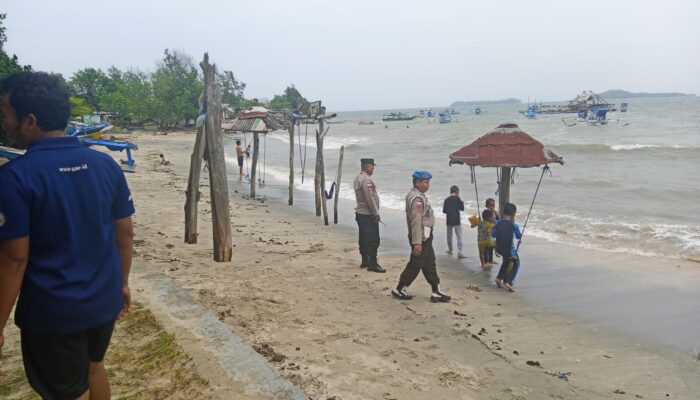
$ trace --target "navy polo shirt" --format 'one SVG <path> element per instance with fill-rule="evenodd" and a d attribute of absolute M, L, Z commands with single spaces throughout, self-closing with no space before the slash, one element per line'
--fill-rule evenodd
<path fill-rule="evenodd" d="M 115 236 L 115 220 L 128 217 L 135 212 L 124 174 L 114 160 L 108 155 L 82 146 L 77 137 L 45 138 L 32 144 L 24 155 L 9 162 L 0 168 L 0 240 L 12 239 L 29 236 L 29 258 L 15 313 L 15 322 L 20 328 L 31 332 L 60 334 L 78 332 L 101 325 L 115 318 L 122 307 L 122 272 Z"/>

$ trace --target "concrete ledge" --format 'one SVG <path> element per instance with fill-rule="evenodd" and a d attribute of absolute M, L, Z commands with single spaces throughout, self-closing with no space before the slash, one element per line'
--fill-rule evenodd
<path fill-rule="evenodd" d="M 138 293 L 132 293 L 132 297 L 137 301 L 143 302 L 161 321 L 167 330 L 185 332 L 193 336 L 201 349 L 207 353 L 206 358 L 215 360 L 232 381 L 233 385 L 247 397 L 286 400 L 308 400 L 308 396 L 300 389 L 284 378 L 260 355 L 215 316 L 200 305 L 187 290 L 176 285 L 172 279 L 159 273 L 148 272 L 142 265 L 132 270 L 132 286 L 137 289 L 144 289 Z"/>

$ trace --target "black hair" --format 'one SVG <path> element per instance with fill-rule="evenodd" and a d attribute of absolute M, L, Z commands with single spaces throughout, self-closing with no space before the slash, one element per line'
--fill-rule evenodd
<path fill-rule="evenodd" d="M 241 144 L 241 141 L 240 140 L 236 140 L 236 144 L 239 145 Z"/>
<path fill-rule="evenodd" d="M 491 202 L 493 202 L 495 205 L 495 200 L 492 198 L 488 198 L 485 200 L 485 204 L 487 205 Z"/>
<path fill-rule="evenodd" d="M 8 76 L 0 82 L 0 95 L 9 95 L 9 103 L 15 111 L 18 121 L 31 113 L 36 117 L 38 126 L 45 131 L 65 130 L 71 113 L 71 105 L 68 92 L 62 82 L 56 77 L 44 72 L 20 72 Z"/>
<path fill-rule="evenodd" d="M 459 193 L 459 189 L 458 186 L 454 185 L 450 187 L 450 193 Z"/>
<path fill-rule="evenodd" d="M 493 211 L 487 209 L 482 212 L 482 220 L 484 220 L 485 221 L 490 219 L 493 214 Z"/>
<path fill-rule="evenodd" d="M 515 204 L 510 203 L 506 203 L 504 206 L 504 214 L 509 216 L 513 216 L 516 214 L 517 208 Z"/>

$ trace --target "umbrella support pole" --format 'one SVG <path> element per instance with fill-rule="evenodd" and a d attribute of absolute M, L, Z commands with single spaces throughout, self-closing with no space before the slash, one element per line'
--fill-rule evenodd
<path fill-rule="evenodd" d="M 501 171 L 499 191 L 499 215 L 503 218 L 503 212 L 505 204 L 510 202 L 510 192 L 511 176 L 512 168 L 508 167 L 501 167 Z"/>

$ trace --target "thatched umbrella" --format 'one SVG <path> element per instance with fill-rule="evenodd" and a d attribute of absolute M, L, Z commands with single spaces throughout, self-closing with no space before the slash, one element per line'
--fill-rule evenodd
<path fill-rule="evenodd" d="M 555 162 L 563 164 L 563 159 L 555 154 L 551 150 L 545 155 L 544 146 L 519 128 L 516 123 L 500 124 L 498 127 L 482 136 L 473 142 L 450 155 L 450 164 L 465 164 L 471 167 L 473 179 L 476 185 L 474 168 L 478 166 L 485 167 L 501 167 L 501 175 L 499 191 L 499 213 L 502 213 L 503 207 L 509 201 L 511 174 L 513 168 L 539 167 Z M 477 190 L 477 203 L 478 201 L 478 188 Z"/>

